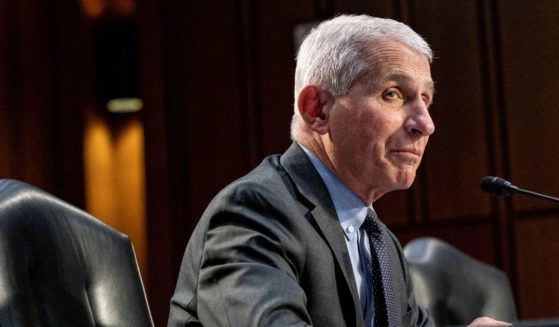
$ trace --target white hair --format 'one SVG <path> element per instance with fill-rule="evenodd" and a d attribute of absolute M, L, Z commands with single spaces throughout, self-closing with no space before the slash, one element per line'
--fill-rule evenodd
<path fill-rule="evenodd" d="M 422 54 L 431 62 L 433 57 L 432 51 L 426 41 L 408 26 L 402 23 L 389 19 L 378 18 L 365 15 L 340 15 L 330 20 L 323 22 L 311 31 L 302 43 L 297 56 L 294 91 L 295 95 L 294 113 L 291 126 L 291 138 L 298 142 L 301 120 L 297 105 L 297 97 L 303 87 L 310 84 L 318 86 L 329 91 L 335 96 L 346 95 L 355 80 L 371 67 L 370 56 L 370 47 L 372 42 L 382 40 L 392 40 L 399 41 Z"/>

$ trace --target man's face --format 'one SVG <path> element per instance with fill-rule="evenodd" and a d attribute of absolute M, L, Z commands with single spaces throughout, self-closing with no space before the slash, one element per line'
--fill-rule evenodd
<path fill-rule="evenodd" d="M 372 47 L 371 62 L 379 63 L 366 74 L 355 81 L 347 95 L 335 97 L 330 113 L 329 122 L 329 133 L 323 136 L 328 138 L 326 150 L 337 175 L 368 203 L 393 190 L 408 188 L 413 182 L 430 134 L 434 133 L 434 124 L 428 111 L 434 95 L 434 88 L 428 60 L 425 56 L 396 41 L 385 41 Z"/>

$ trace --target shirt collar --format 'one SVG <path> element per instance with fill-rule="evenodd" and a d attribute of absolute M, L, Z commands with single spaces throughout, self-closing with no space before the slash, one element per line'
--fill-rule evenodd
<path fill-rule="evenodd" d="M 353 239 L 357 234 L 358 230 L 364 221 L 367 213 L 367 209 L 372 208 L 372 205 L 367 205 L 332 172 L 316 155 L 306 148 L 299 144 L 306 154 L 326 185 L 331 197 L 339 220 L 345 235 L 349 239 Z"/>

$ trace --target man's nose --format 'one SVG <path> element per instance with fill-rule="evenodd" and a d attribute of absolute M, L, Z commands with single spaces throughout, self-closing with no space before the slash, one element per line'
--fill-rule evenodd
<path fill-rule="evenodd" d="M 410 102 L 411 107 L 407 118 L 405 124 L 405 128 L 407 132 L 413 135 L 428 136 L 434 133 L 435 129 L 435 125 L 429 112 L 427 104 L 423 100 L 419 99 L 411 103 Z"/>

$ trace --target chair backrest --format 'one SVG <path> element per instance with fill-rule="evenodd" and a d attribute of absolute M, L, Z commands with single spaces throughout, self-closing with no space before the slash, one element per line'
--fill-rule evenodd
<path fill-rule="evenodd" d="M 508 279 L 504 273 L 496 268 L 481 262 L 469 256 L 447 243 L 431 237 L 424 237 L 412 241 L 404 247 L 404 254 L 408 263 L 417 303 L 427 308 L 438 326 L 459 325 L 466 325 L 477 317 L 486 316 L 505 321 L 515 321 L 517 317 L 513 296 Z"/>
<path fill-rule="evenodd" d="M 153 326 L 152 320 L 132 245 L 127 236 L 96 219 L 87 213 L 27 184 L 13 180 L 0 180 L 0 326 Z"/>

